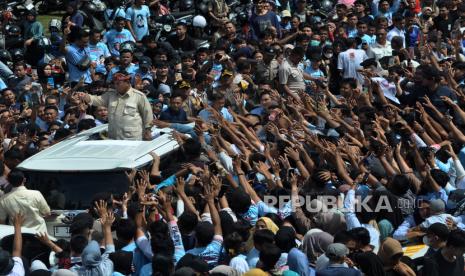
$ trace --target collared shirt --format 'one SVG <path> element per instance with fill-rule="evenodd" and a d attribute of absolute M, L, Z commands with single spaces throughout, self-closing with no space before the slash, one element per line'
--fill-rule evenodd
<path fill-rule="evenodd" d="M 84 71 L 78 69 L 78 66 L 84 59 L 89 58 L 90 60 L 90 52 L 89 47 L 80 48 L 75 44 L 71 44 L 66 48 L 67 50 L 65 58 L 68 64 L 69 72 L 69 82 L 79 82 L 80 78 L 84 76 L 84 82 L 88 84 L 92 83 L 91 74 L 89 68 Z"/>
<path fill-rule="evenodd" d="M 303 69 L 298 66 L 287 60 L 284 60 L 282 64 L 279 66 L 278 73 L 279 79 L 279 83 L 283 85 L 287 85 L 291 91 L 295 93 L 299 90 L 305 90 L 305 85 L 303 73 Z"/>
<path fill-rule="evenodd" d="M 151 128 L 151 124 L 153 117 L 151 105 L 145 95 L 141 92 L 131 87 L 129 91 L 122 95 L 114 91 L 108 92 L 100 96 L 90 95 L 91 99 L 91 105 L 98 106 L 104 106 L 108 108 L 108 119 L 109 125 L 108 130 L 109 138 L 119 140 L 142 140 L 144 130 Z"/>
<path fill-rule="evenodd" d="M 50 209 L 44 197 L 39 191 L 33 190 L 29 190 L 24 186 L 18 186 L 20 187 L 13 188 L 11 192 L 5 195 L 0 198 L 0 220 L 4 221 L 8 218 L 12 219 L 17 212 L 24 214 L 25 218 L 23 226 L 36 230 L 39 232 L 44 233 L 48 231 L 43 217 L 49 215 Z"/>
<path fill-rule="evenodd" d="M 403 47 L 405 47 L 405 36 L 406 32 L 404 30 L 400 30 L 396 27 L 392 28 L 387 34 L 387 39 L 390 43 L 392 39 L 392 38 L 396 36 L 402 37 Z"/>
<path fill-rule="evenodd" d="M 379 60 L 382 58 L 386 56 L 392 56 L 392 52 L 391 43 L 388 41 L 386 41 L 385 45 L 382 45 L 377 42 L 369 47 L 368 56 L 370 58 L 376 58 L 374 59 Z"/>

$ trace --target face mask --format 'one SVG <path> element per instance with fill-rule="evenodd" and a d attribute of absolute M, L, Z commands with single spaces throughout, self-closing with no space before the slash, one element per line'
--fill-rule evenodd
<path fill-rule="evenodd" d="M 431 243 L 427 235 L 423 236 L 422 240 L 425 245 L 430 246 L 431 246 Z"/>
<path fill-rule="evenodd" d="M 325 53 L 324 56 L 329 59 L 333 57 L 333 53 Z"/>
<path fill-rule="evenodd" d="M 320 41 L 315 40 L 311 40 L 310 45 L 311 46 L 319 46 L 320 45 Z"/>

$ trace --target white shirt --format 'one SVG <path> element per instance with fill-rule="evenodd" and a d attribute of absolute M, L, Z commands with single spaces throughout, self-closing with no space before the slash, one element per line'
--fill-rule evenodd
<path fill-rule="evenodd" d="M 344 78 L 355 78 L 360 82 L 358 83 L 363 83 L 363 76 L 357 72 L 357 68 L 358 69 L 362 68 L 361 63 L 368 58 L 368 57 L 364 50 L 358 49 L 349 49 L 339 54 L 338 58 L 338 62 L 337 69 L 342 70 Z"/>
<path fill-rule="evenodd" d="M 398 36 L 402 37 L 403 48 L 404 46 L 405 48 L 405 32 L 404 30 L 400 30 L 396 27 L 392 28 L 387 34 L 387 39 L 390 43 L 392 39 L 392 38 L 396 36 Z"/>
<path fill-rule="evenodd" d="M 392 52 L 391 43 L 388 41 L 387 40 L 384 46 L 380 44 L 377 42 L 370 47 L 368 56 L 371 58 L 376 58 L 374 59 L 379 60 L 382 58 L 386 56 L 392 56 Z"/>

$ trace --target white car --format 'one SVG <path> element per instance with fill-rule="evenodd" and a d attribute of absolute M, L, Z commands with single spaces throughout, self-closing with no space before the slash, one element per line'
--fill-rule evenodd
<path fill-rule="evenodd" d="M 107 125 L 101 125 L 68 138 L 30 157 L 17 166 L 25 173 L 27 180 L 26 186 L 30 189 L 39 190 L 44 196 L 56 217 L 47 220 L 47 227 L 49 235 L 56 238 L 70 238 L 69 225 L 63 222 L 63 218 L 69 218 L 90 208 L 90 203 L 94 194 L 102 192 L 109 192 L 113 194 L 122 194 L 128 190 L 129 181 L 125 172 L 135 168 L 139 168 L 149 165 L 153 160 L 149 153 L 154 152 L 161 157 L 161 162 L 167 159 L 179 146 L 176 140 L 172 138 L 171 133 L 172 129 L 158 129 L 154 127 L 152 131 L 154 139 L 149 141 L 104 140 L 99 138 L 101 133 L 107 130 Z"/>

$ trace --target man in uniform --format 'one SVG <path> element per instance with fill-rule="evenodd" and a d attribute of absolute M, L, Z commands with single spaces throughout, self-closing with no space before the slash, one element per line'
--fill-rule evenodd
<path fill-rule="evenodd" d="M 109 125 L 108 130 L 109 138 L 119 140 L 151 140 L 151 125 L 153 118 L 151 105 L 145 95 L 141 92 L 131 87 L 130 81 L 132 77 L 127 73 L 123 71 L 114 74 L 113 78 L 115 89 L 100 96 L 90 95 L 79 91 L 79 95 L 86 102 L 94 106 L 105 106 L 108 110 L 108 121 Z"/>

